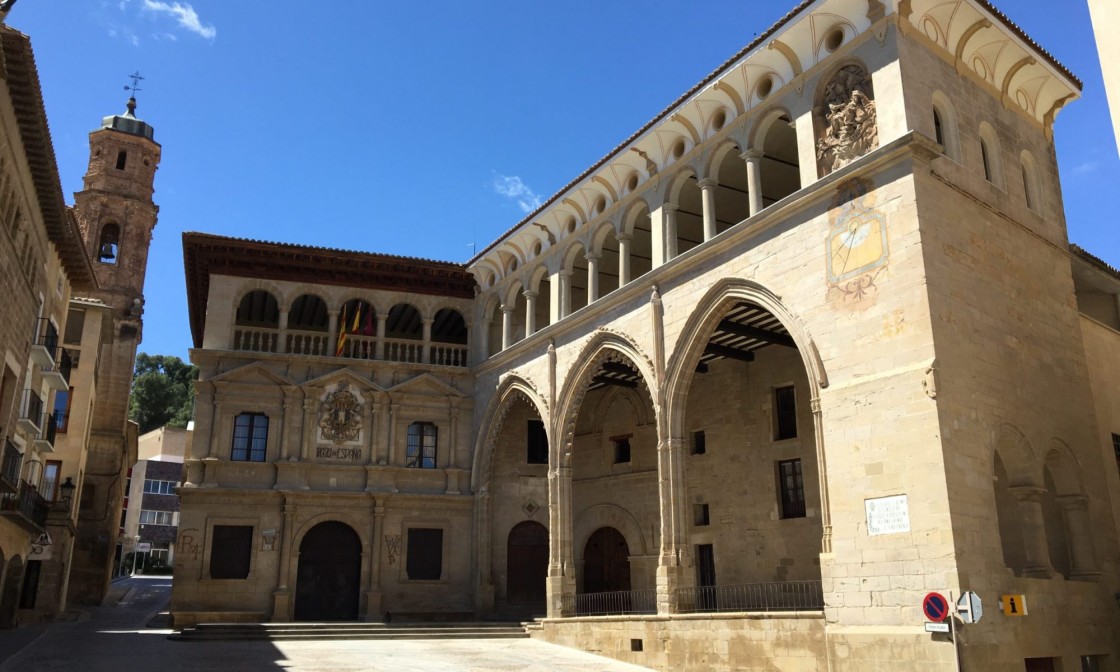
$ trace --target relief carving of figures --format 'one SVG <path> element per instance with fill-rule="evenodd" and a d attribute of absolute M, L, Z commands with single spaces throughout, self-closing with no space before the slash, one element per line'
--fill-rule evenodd
<path fill-rule="evenodd" d="M 345 381 L 340 381 L 335 391 L 327 395 L 320 408 L 319 426 L 325 439 L 332 440 L 336 443 L 358 440 L 362 426 L 362 405 L 359 400 L 349 389 L 349 383 Z"/>
<path fill-rule="evenodd" d="M 824 124 L 817 142 L 818 168 L 824 176 L 845 166 L 878 146 L 878 136 L 876 110 L 870 76 L 859 65 L 848 65 L 838 71 L 825 87 L 822 104 L 817 111 Z"/>

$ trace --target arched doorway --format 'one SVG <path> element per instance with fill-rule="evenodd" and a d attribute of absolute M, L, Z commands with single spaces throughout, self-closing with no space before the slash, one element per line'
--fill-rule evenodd
<path fill-rule="evenodd" d="M 361 563 L 362 552 L 360 539 L 353 529 L 341 522 L 331 521 L 315 525 L 300 542 L 294 617 L 296 621 L 357 621 L 360 587 Z"/>
<path fill-rule="evenodd" d="M 507 570 L 506 593 L 508 602 L 520 606 L 545 608 L 545 590 L 549 556 L 549 544 L 548 531 L 542 524 L 532 521 L 525 521 L 518 524 L 510 531 L 507 542 Z"/>
<path fill-rule="evenodd" d="M 583 593 L 593 593 L 627 591 L 631 589 L 629 550 L 626 540 L 619 531 L 611 527 L 602 527 L 595 531 L 588 540 L 583 555 Z"/>
<path fill-rule="evenodd" d="M 23 576 L 23 562 L 21 557 L 15 556 L 9 560 L 0 591 L 0 629 L 9 629 L 15 627 L 15 619 L 20 593 L 20 588 Z"/>

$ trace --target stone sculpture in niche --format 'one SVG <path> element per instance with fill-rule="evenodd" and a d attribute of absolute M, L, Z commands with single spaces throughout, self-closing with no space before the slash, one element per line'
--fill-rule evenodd
<path fill-rule="evenodd" d="M 340 381 L 335 391 L 328 394 L 321 406 L 319 424 L 324 439 L 332 440 L 336 443 L 358 440 L 362 426 L 362 405 L 356 396 L 350 391 L 348 382 Z"/>
<path fill-rule="evenodd" d="M 852 64 L 841 68 L 826 85 L 821 105 L 818 109 L 818 117 L 823 122 L 817 143 L 817 158 L 820 175 L 826 175 L 845 166 L 878 146 L 877 118 L 871 79 L 861 66 Z"/>

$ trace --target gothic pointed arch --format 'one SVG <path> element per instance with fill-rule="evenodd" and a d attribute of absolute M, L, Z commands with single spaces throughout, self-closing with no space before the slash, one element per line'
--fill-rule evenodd
<path fill-rule="evenodd" d="M 485 411 L 476 440 L 472 470 L 472 490 L 479 493 L 488 489 L 493 460 L 495 440 L 502 428 L 506 415 L 514 398 L 520 398 L 531 405 L 544 422 L 546 434 L 550 428 L 547 403 L 530 379 L 515 372 L 504 377 L 499 384 Z"/>

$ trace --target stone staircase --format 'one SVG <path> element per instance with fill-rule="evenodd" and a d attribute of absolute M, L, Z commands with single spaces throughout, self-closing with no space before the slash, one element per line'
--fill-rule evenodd
<path fill-rule="evenodd" d="M 427 623 L 423 624 L 411 623 L 394 624 L 374 623 L 220 623 L 200 624 L 188 627 L 168 635 L 168 639 L 179 641 L 241 641 L 264 640 L 392 640 L 457 639 L 505 639 L 529 637 L 526 626 L 520 623 L 494 622 Z"/>

